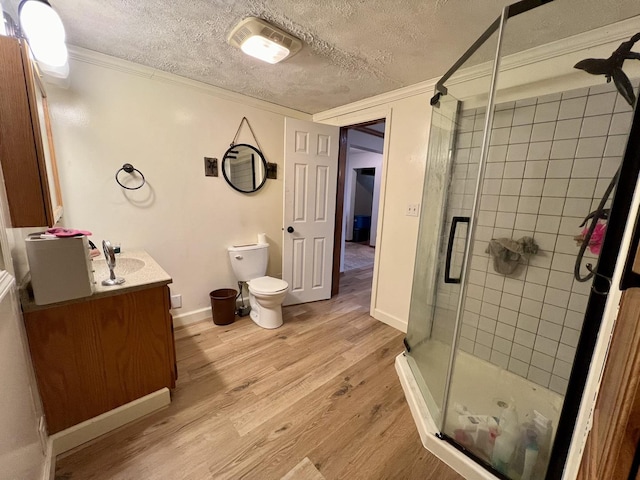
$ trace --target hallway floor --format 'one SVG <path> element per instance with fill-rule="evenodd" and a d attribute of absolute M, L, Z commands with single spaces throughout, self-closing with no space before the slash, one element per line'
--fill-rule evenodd
<path fill-rule="evenodd" d="M 345 242 L 344 245 L 345 250 L 344 255 L 344 268 L 345 272 L 360 269 L 373 267 L 375 254 L 375 248 L 368 245 L 368 243 Z"/>
<path fill-rule="evenodd" d="M 458 480 L 462 478 L 422 447 L 394 368 L 394 358 L 402 349 L 402 333 L 368 316 L 372 272 L 370 268 L 347 272 L 341 281 L 340 294 L 330 300 L 284 308 L 285 322 L 281 329 L 261 330 L 247 316 L 225 327 L 202 322 L 176 331 L 179 378 L 169 407 L 101 439 L 57 461 L 57 480 L 271 479 L 385 479 Z"/>

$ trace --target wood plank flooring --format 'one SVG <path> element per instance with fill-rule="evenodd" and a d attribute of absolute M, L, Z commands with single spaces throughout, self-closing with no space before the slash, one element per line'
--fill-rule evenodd
<path fill-rule="evenodd" d="M 275 479 L 308 478 L 296 472 L 296 468 L 313 471 L 311 465 L 326 479 L 420 479 L 457 480 L 462 478 L 422 447 L 394 367 L 394 358 L 402 349 L 402 333 L 368 316 L 372 269 L 350 271 L 342 277 L 339 295 L 330 300 L 284 308 L 284 326 L 274 330 L 259 329 L 247 316 L 224 328 L 205 321 L 175 331 L 179 377 L 170 407 L 93 442 L 57 461 L 56 480 Z"/>

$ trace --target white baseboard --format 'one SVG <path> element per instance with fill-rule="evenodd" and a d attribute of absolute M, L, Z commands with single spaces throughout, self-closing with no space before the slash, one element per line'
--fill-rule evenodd
<path fill-rule="evenodd" d="M 52 447 L 52 451 L 55 456 L 59 455 L 109 432 L 163 408 L 171 403 L 169 388 L 164 388 L 93 418 L 55 434 L 49 437 Z"/>
<path fill-rule="evenodd" d="M 42 480 L 55 480 L 56 456 L 56 451 L 55 453 L 53 442 L 49 436 L 47 443 L 45 454 L 45 461 L 43 467 L 42 476 Z"/>
<path fill-rule="evenodd" d="M 173 316 L 173 322 L 175 328 L 180 327 L 199 322 L 205 320 L 212 319 L 211 307 L 207 307 L 202 309 L 196 310 L 182 314 Z"/>
<path fill-rule="evenodd" d="M 407 321 L 403 320 L 391 315 L 384 312 L 378 309 L 373 309 L 371 313 L 372 317 L 392 327 L 405 333 L 407 332 Z"/>

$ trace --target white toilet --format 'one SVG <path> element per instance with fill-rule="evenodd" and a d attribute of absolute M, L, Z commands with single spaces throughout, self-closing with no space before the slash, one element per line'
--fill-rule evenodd
<path fill-rule="evenodd" d="M 283 323 L 281 306 L 289 287 L 286 281 L 265 275 L 268 261 L 268 246 L 264 234 L 259 234 L 258 243 L 254 244 L 228 247 L 228 251 L 234 273 L 239 281 L 247 282 L 249 291 L 250 303 L 251 308 L 250 317 L 258 326 L 268 329 L 279 328 Z"/>

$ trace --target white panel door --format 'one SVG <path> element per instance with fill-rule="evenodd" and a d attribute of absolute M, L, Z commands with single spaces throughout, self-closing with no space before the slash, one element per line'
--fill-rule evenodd
<path fill-rule="evenodd" d="M 284 305 L 302 303 L 331 298 L 331 289 L 337 181 L 337 174 L 339 139 L 339 128 L 290 118 L 285 118 L 284 228 L 283 255 L 283 279 L 289 283 L 289 292 L 285 300 Z"/>

